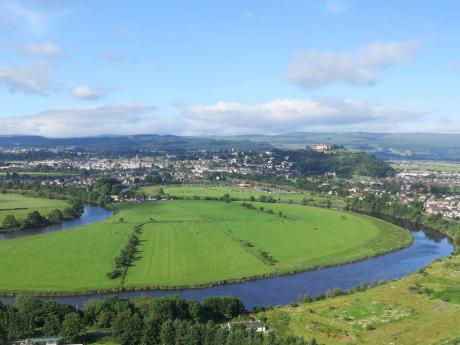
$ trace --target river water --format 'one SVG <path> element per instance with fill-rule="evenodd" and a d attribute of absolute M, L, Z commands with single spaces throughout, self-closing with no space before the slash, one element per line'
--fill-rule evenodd
<path fill-rule="evenodd" d="M 36 229 L 27 229 L 23 230 L 6 232 L 0 233 L 0 240 L 6 240 L 18 238 L 40 234 L 60 231 L 69 230 L 82 226 L 98 222 L 105 219 L 109 217 L 113 214 L 113 211 L 100 207 L 95 206 L 85 205 L 83 214 L 79 218 L 61 223 L 40 228 Z"/>
<path fill-rule="evenodd" d="M 160 290 L 146 291 L 129 291 L 116 293 L 84 296 L 50 297 L 43 297 L 42 300 L 52 300 L 62 303 L 71 304 L 81 308 L 89 300 L 116 295 L 127 298 L 142 295 L 154 297 L 170 295 L 177 295 L 187 299 L 199 301 L 208 296 L 236 296 L 242 299 L 248 309 L 259 306 L 281 305 L 290 303 L 305 293 L 314 296 L 330 289 L 339 288 L 346 290 L 350 289 L 362 283 L 370 284 L 377 281 L 398 279 L 416 271 L 436 259 L 441 259 L 451 254 L 454 246 L 444 237 L 430 235 L 422 231 L 413 231 L 414 241 L 410 247 L 391 253 L 353 263 L 294 274 L 205 288 L 177 290 L 171 291 Z M 1 235 L 0 239 L 7 239 L 47 232 L 66 230 L 102 220 L 110 216 L 112 212 L 99 207 L 85 206 L 85 211 L 81 218 L 58 225 L 36 230 L 30 230 L 27 234 L 9 233 Z M 7 303 L 14 303 L 14 297 L 0 297 L 0 302 Z"/>

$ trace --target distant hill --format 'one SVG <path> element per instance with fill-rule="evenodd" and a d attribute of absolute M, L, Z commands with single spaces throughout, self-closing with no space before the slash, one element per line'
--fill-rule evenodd
<path fill-rule="evenodd" d="M 199 150 L 228 150 L 232 149 L 241 150 L 269 150 L 273 147 L 267 142 L 255 142 L 244 139 L 238 140 L 230 140 L 214 138 L 183 137 L 179 136 L 167 135 L 146 134 L 144 135 L 131 135 L 127 136 L 113 135 L 91 137 L 75 138 L 50 138 L 39 136 L 0 136 L 0 147 L 38 147 L 42 148 L 61 147 L 75 147 L 83 150 L 97 152 L 121 152 L 144 151 L 161 151 L 169 153 L 180 153 Z"/>
<path fill-rule="evenodd" d="M 413 133 L 362 133 L 358 132 L 352 133 L 318 133 L 302 132 L 270 136 L 258 135 L 226 137 L 220 137 L 220 139 L 233 140 L 249 140 L 262 143 L 269 143 L 277 148 L 289 149 L 304 148 L 307 144 L 309 146 L 320 143 L 342 145 L 350 149 L 372 153 L 382 159 L 433 160 L 460 161 L 460 134 Z"/>
<path fill-rule="evenodd" d="M 322 175 L 326 173 L 331 173 L 333 172 L 342 177 L 351 177 L 354 175 L 368 176 L 376 178 L 391 176 L 395 174 L 395 170 L 387 163 L 371 154 L 363 152 L 357 152 L 351 151 L 341 148 L 329 153 L 319 152 L 307 149 L 299 150 L 291 150 L 287 151 L 278 149 L 273 150 L 275 157 L 281 157 L 289 155 L 291 160 L 295 162 L 297 170 L 303 175 L 308 176 Z"/>
<path fill-rule="evenodd" d="M 113 135 L 77 138 L 49 138 L 38 136 L 0 136 L 0 147 L 42 147 L 73 146 L 83 150 L 97 152 L 161 151 L 169 153 L 180 153 L 199 150 L 252 150 L 263 151 L 270 150 L 274 147 L 286 150 L 300 149 L 320 143 L 341 145 L 351 150 L 369 152 L 382 159 L 413 160 L 431 160 L 460 161 L 460 134 L 449 134 L 421 133 L 414 134 L 370 133 L 315 133 L 303 132 L 278 135 L 253 135 L 209 137 L 186 137 L 182 136 L 149 134 L 137 135 Z"/>

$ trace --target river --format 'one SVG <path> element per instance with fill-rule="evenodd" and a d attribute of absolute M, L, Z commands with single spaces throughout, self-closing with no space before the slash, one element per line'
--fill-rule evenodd
<path fill-rule="evenodd" d="M 62 303 L 70 304 L 81 308 L 89 300 L 116 295 L 127 298 L 142 295 L 154 297 L 169 295 L 177 295 L 187 299 L 200 301 L 207 296 L 236 296 L 241 298 L 248 309 L 259 306 L 281 305 L 290 303 L 305 293 L 314 296 L 329 289 L 340 288 L 345 290 L 350 289 L 362 283 L 370 284 L 375 281 L 390 280 L 401 278 L 416 271 L 436 259 L 441 259 L 451 254 L 453 250 L 453 246 L 446 237 L 430 235 L 422 231 L 413 231 L 414 241 L 411 246 L 398 251 L 353 263 L 294 274 L 205 288 L 168 291 L 129 291 L 110 294 L 58 297 L 42 297 L 43 300 L 52 300 Z M 110 216 L 112 212 L 99 207 L 85 206 L 85 211 L 81 218 L 58 225 L 35 230 L 31 230 L 24 234 L 20 232 L 2 234 L 0 239 L 7 239 L 47 232 L 67 230 L 102 220 Z M 14 303 L 14 297 L 0 297 L 0 302 L 7 303 Z"/>
<path fill-rule="evenodd" d="M 83 214 L 79 218 L 61 223 L 40 228 L 34 229 L 28 229 L 16 231 L 0 232 L 0 240 L 6 240 L 41 234 L 60 231 L 69 230 L 82 226 L 87 225 L 98 222 L 105 219 L 109 217 L 113 214 L 113 211 L 100 207 L 95 206 L 85 205 Z"/>

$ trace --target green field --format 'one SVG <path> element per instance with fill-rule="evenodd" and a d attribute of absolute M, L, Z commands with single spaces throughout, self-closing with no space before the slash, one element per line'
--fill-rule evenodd
<path fill-rule="evenodd" d="M 55 209 L 63 209 L 70 206 L 67 202 L 58 200 L 30 197 L 17 194 L 8 194 L 0 194 L 0 228 L 5 215 L 14 215 L 18 219 L 26 218 L 27 214 L 33 211 L 39 211 L 43 215 L 47 215 L 51 211 Z"/>
<path fill-rule="evenodd" d="M 257 315 L 258 318 L 268 318 L 268 323 L 277 333 L 302 335 L 310 339 L 314 336 L 320 344 L 337 345 L 341 344 L 386 345 L 394 344 L 401 345 L 453 345 L 460 344 L 460 329 L 457 324 L 460 317 L 460 258 L 456 256 L 430 265 L 426 270 L 403 279 L 361 292 L 297 306 L 276 308 L 270 311 Z"/>
<path fill-rule="evenodd" d="M 417 170 L 427 172 L 441 172 L 439 171 L 450 173 L 460 173 L 460 163 L 450 162 L 425 161 L 424 161 L 395 161 L 391 162 L 391 166 L 396 169 L 401 171 L 404 170 Z"/>
<path fill-rule="evenodd" d="M 129 269 L 123 284 L 124 288 L 202 286 L 224 281 L 236 281 L 250 277 L 267 276 L 358 260 L 409 245 L 412 239 L 409 233 L 393 225 L 377 219 L 333 210 L 286 204 L 253 203 L 255 207 L 265 207 L 265 211 L 246 209 L 238 202 L 227 203 L 216 201 L 177 200 L 118 205 L 116 215 L 102 222 L 70 231 L 47 234 L 0 242 L 2 261 L 0 268 L 0 292 L 66 293 L 121 288 L 121 279 L 108 279 L 105 274 L 113 269 L 114 259 L 126 244 L 134 224 L 155 219 L 144 226 L 137 260 Z M 275 214 L 266 213 L 270 208 Z"/>
<path fill-rule="evenodd" d="M 257 198 L 262 195 L 267 197 L 270 196 L 274 199 L 281 202 L 292 202 L 299 203 L 306 199 L 315 202 L 323 202 L 330 200 L 333 206 L 344 207 L 346 202 L 336 197 L 325 197 L 294 190 L 274 189 L 268 187 L 258 186 L 250 188 L 240 188 L 237 186 L 210 186 L 179 185 L 175 186 L 151 186 L 140 188 L 144 192 L 148 195 L 154 195 L 158 194 L 159 189 L 162 188 L 165 194 L 182 197 L 192 198 L 198 196 L 202 198 L 206 197 L 219 198 L 228 193 L 232 198 L 248 200 L 251 196 Z"/>

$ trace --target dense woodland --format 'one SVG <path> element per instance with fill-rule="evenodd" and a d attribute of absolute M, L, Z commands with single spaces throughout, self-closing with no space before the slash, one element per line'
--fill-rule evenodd
<path fill-rule="evenodd" d="M 394 175 L 395 171 L 389 164 L 368 153 L 350 151 L 340 148 L 330 153 L 319 152 L 311 150 L 297 150 L 289 151 L 273 150 L 275 156 L 284 156 L 288 155 L 295 163 L 300 175 L 309 176 L 316 176 L 334 172 L 341 177 L 351 177 L 354 175 L 368 176 L 376 178 L 390 176 Z"/>
<path fill-rule="evenodd" d="M 237 323 L 227 329 L 222 324 L 235 318 L 248 319 L 243 303 L 236 297 L 207 297 L 200 303 L 172 296 L 153 299 L 142 297 L 131 300 L 114 297 L 108 297 L 102 300 L 89 302 L 82 310 L 66 305 L 50 302 L 43 302 L 30 297 L 19 297 L 15 306 L 0 304 L 0 345 L 6 345 L 8 341 L 36 336 L 60 336 L 69 341 L 92 341 L 95 336 L 94 330 L 101 334 L 107 334 L 122 345 L 271 345 L 316 345 L 316 340 L 307 341 L 296 337 L 280 338 L 272 332 L 264 335 L 247 329 L 243 324 Z"/>

